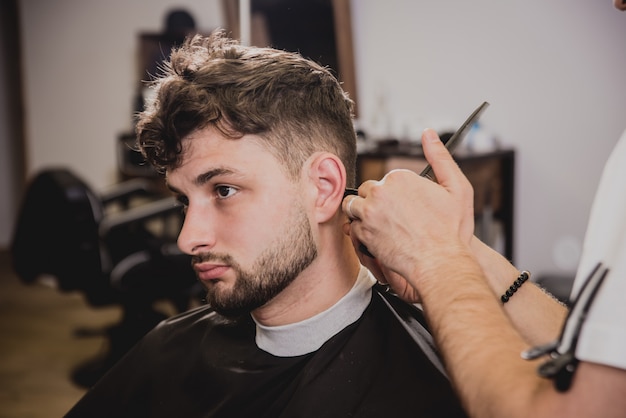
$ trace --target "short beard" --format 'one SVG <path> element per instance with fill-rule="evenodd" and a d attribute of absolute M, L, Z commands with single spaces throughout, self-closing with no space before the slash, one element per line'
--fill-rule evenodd
<path fill-rule="evenodd" d="M 317 251 L 310 225 L 304 211 L 300 205 L 295 205 L 289 220 L 276 240 L 267 247 L 255 261 L 250 270 L 245 270 L 229 254 L 206 253 L 193 257 L 192 262 L 218 262 L 230 266 L 236 273 L 236 280 L 231 290 L 227 291 L 218 291 L 214 288 L 209 288 L 205 299 L 213 309 L 225 317 L 236 318 L 249 313 L 267 303 L 284 290 L 304 270 L 317 258 Z"/>

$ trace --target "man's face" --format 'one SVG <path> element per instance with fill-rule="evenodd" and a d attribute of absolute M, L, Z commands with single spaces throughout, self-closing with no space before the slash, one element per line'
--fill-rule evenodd
<path fill-rule="evenodd" d="M 194 133 L 184 140 L 183 160 L 180 167 L 167 173 L 168 184 L 186 208 L 186 216 L 178 241 L 181 250 L 193 256 L 192 261 L 199 279 L 207 289 L 207 300 L 214 309 L 227 316 L 236 316 L 264 305 L 291 283 L 318 255 L 306 212 L 299 199 L 297 184 L 289 179 L 274 156 L 249 136 L 234 140 L 224 139 L 212 127 Z"/>

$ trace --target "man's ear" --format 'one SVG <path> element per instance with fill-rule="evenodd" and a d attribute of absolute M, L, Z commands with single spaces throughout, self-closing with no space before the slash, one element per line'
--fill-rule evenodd
<path fill-rule="evenodd" d="M 315 220 L 319 223 L 325 222 L 332 218 L 337 212 L 341 205 L 346 185 L 346 171 L 344 166 L 340 159 L 334 154 L 324 152 L 315 154 L 311 159 L 308 168 L 308 180 L 312 188 L 314 195 L 314 202 Z"/>

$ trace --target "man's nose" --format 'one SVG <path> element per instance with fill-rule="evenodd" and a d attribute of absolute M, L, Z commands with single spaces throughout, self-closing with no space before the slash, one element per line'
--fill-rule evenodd
<path fill-rule="evenodd" d="M 189 206 L 187 210 L 178 239 L 178 246 L 182 252 L 192 255 L 208 251 L 215 245 L 215 233 L 213 224 L 213 220 L 208 211 L 198 208 Z"/>

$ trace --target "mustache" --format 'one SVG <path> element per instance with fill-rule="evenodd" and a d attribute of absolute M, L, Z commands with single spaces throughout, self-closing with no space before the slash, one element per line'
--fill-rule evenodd
<path fill-rule="evenodd" d="M 212 263 L 216 263 L 230 265 L 236 264 L 231 256 L 227 254 L 219 254 L 207 252 L 198 254 L 192 256 L 191 261 L 192 266 L 199 263 L 207 262 Z"/>

